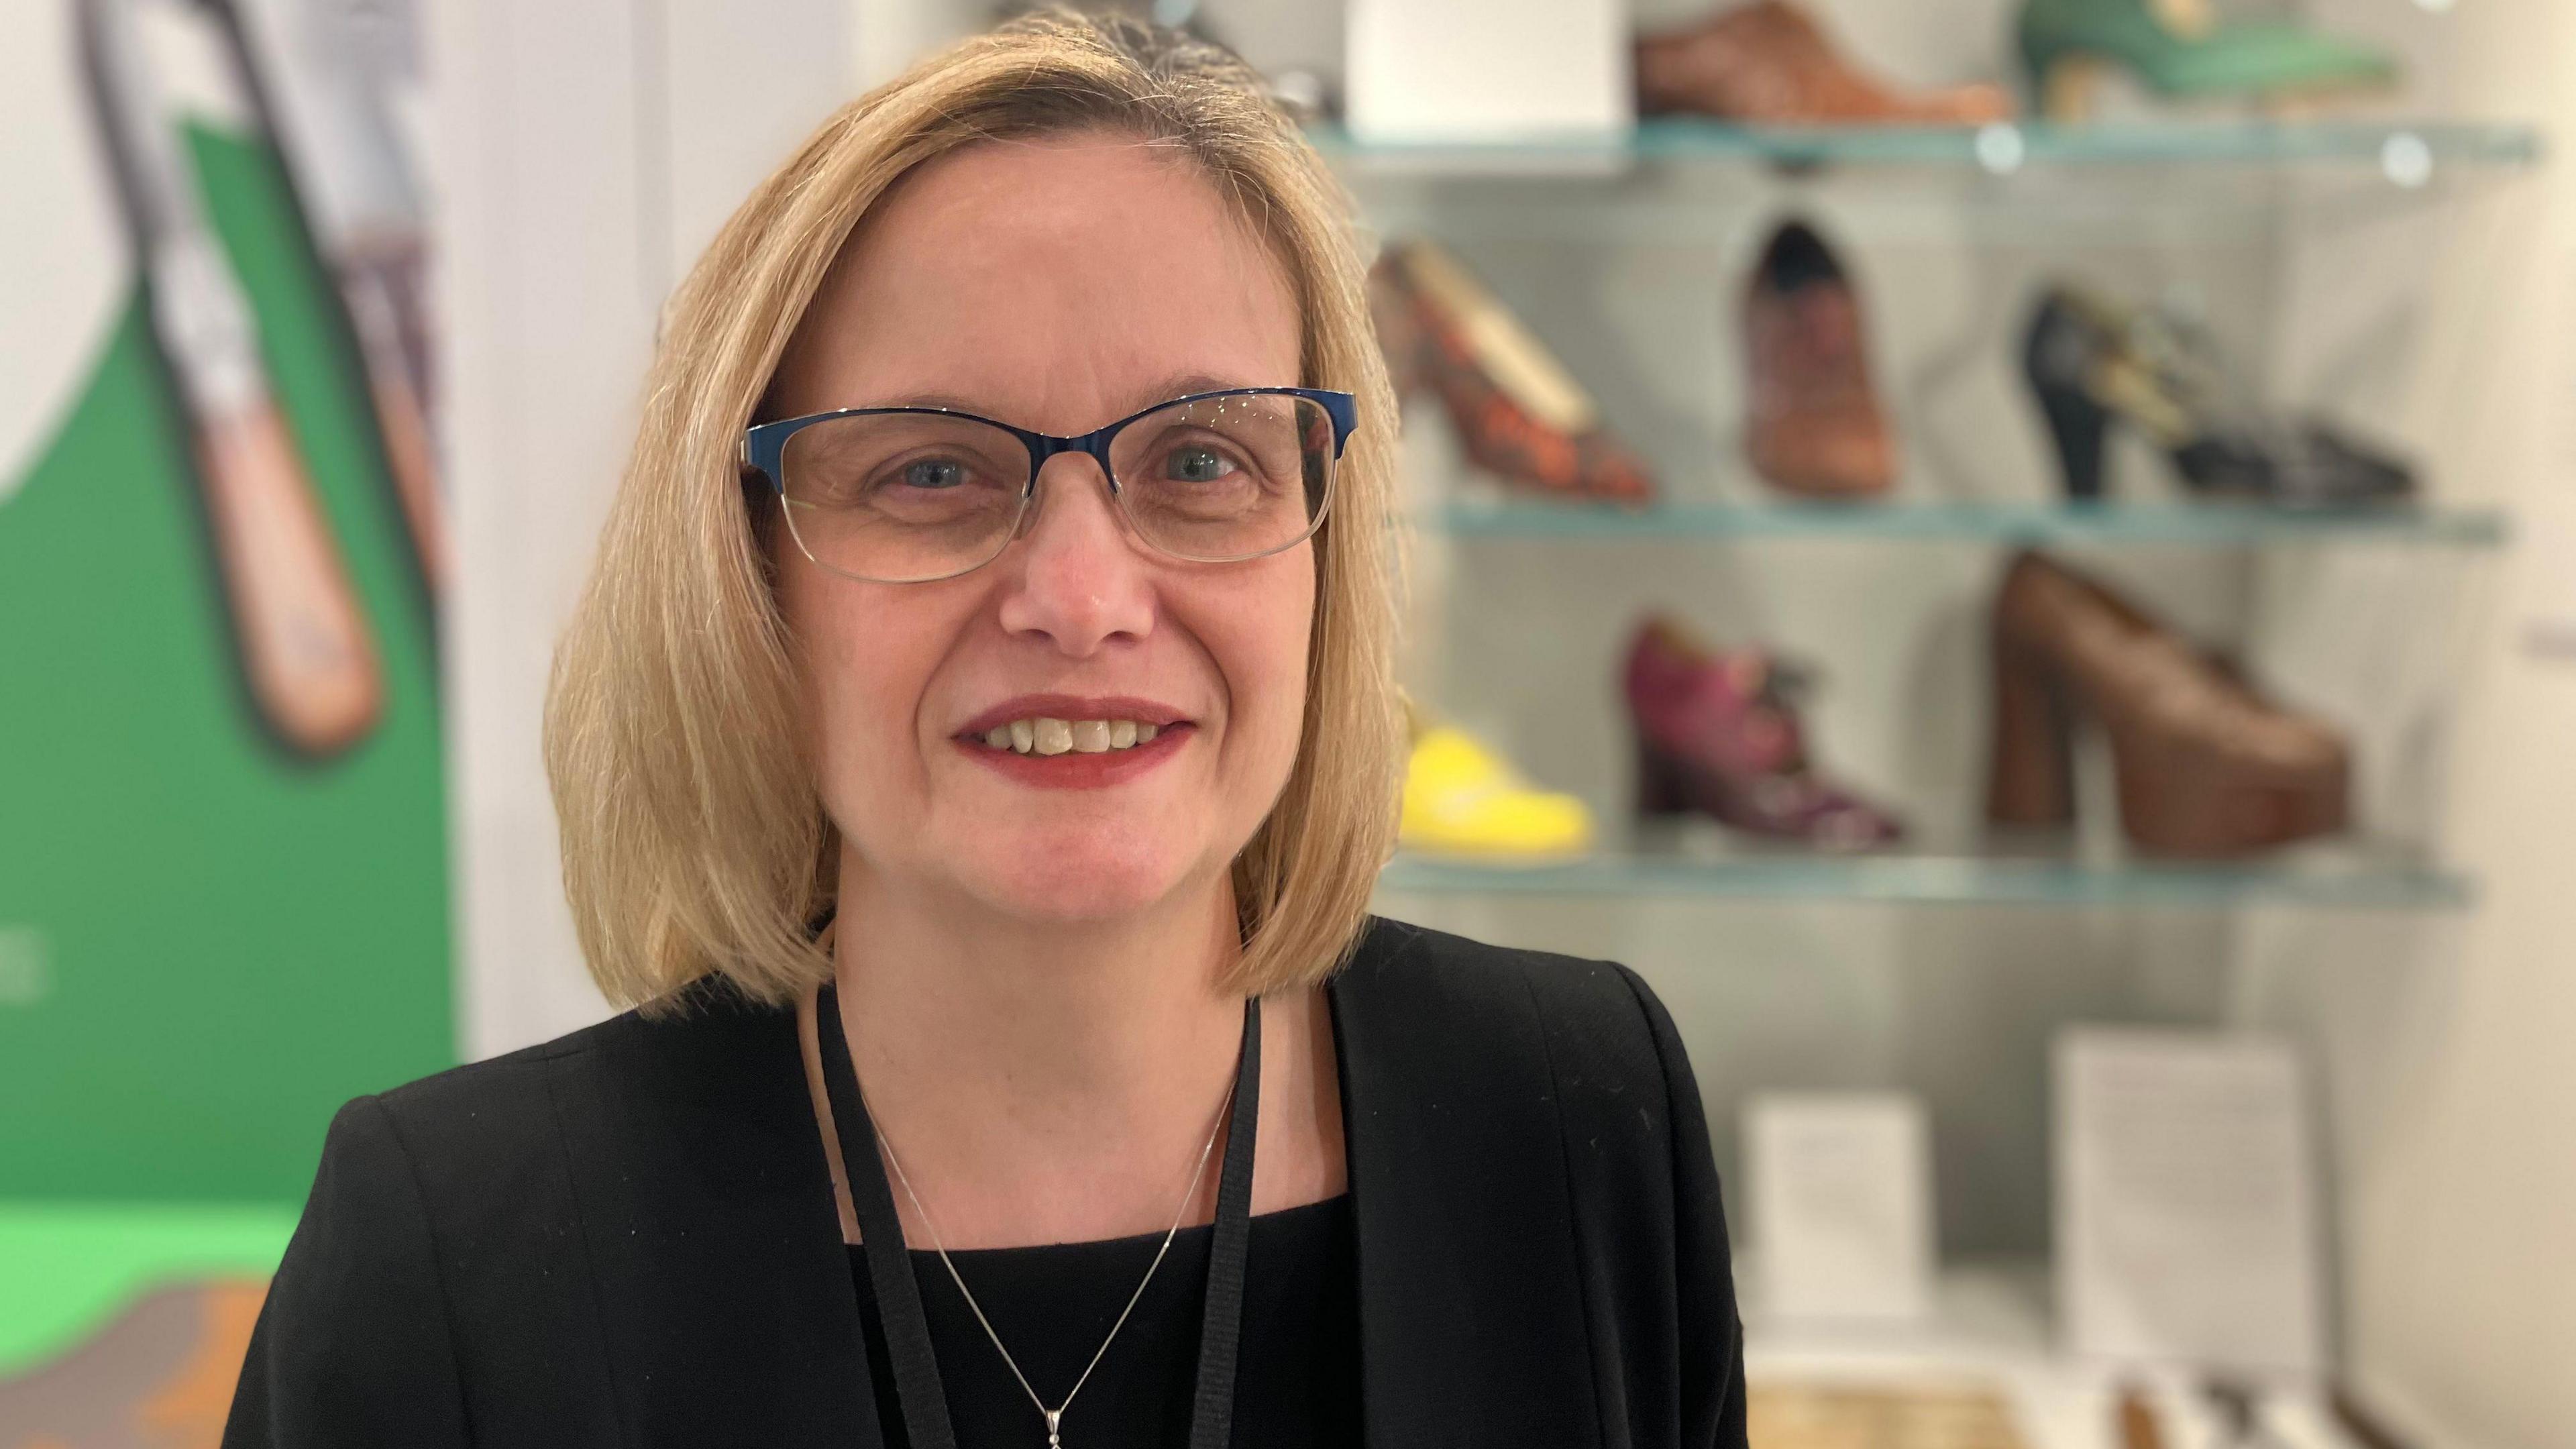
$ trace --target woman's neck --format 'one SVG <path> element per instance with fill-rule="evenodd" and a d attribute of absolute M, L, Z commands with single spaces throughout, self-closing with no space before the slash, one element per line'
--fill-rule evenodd
<path fill-rule="evenodd" d="M 1222 881 L 1130 919 L 1074 926 L 998 920 L 944 901 L 931 908 L 845 871 L 834 952 L 841 1018 L 871 1117 L 937 1226 L 939 1240 L 953 1248 L 1099 1239 L 1161 1230 L 1171 1219 L 1236 1073 L 1243 1003 L 1218 987 L 1237 950 L 1231 889 Z M 898 1184 L 896 1203 L 916 1247 L 930 1239 Z M 1202 1219 L 1213 1192 L 1212 1169 L 1196 1187 L 1190 1215 Z"/>

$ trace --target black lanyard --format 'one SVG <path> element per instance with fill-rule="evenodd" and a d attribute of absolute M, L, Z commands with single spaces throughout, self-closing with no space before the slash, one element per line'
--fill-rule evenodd
<path fill-rule="evenodd" d="M 884 1329 L 907 1438 L 914 1449 L 957 1449 L 930 1334 L 873 1127 L 852 1068 L 833 986 L 819 992 L 817 1025 L 826 1086 L 853 1204 L 863 1232 L 863 1250 Z M 1190 1449 L 1224 1449 L 1229 1444 L 1248 1243 L 1260 1076 L 1260 1014 L 1258 998 L 1248 998 L 1245 1007 L 1240 1057 L 1217 1196 L 1193 1406 Z"/>

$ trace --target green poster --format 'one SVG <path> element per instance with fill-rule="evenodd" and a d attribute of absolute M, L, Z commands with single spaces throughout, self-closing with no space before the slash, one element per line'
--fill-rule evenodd
<path fill-rule="evenodd" d="M 455 1061 L 435 607 L 448 573 L 435 461 L 423 212 L 394 117 L 409 73 L 391 12 L 287 0 L 247 18 L 242 4 L 49 0 L 0 8 L 0 178 L 12 202 L 0 238 L 0 1448 L 215 1442 L 263 1289 L 311 1180 L 327 1122 L 340 1103 Z M 274 68 L 256 64 L 252 36 L 293 36 Z"/>
<path fill-rule="evenodd" d="M 38 168 L 47 155 L 104 157 L 95 181 L 128 244 L 99 334 L 53 349 L 76 362 L 45 432 L 1 463 L 0 648 L 0 1203 L 300 1203 L 338 1103 L 454 1062 L 437 670 L 430 600 L 435 554 L 404 492 L 383 375 L 364 366 L 345 255 L 326 266 L 276 147 L 255 127 L 170 119 L 159 183 L 105 96 L 48 121 L 73 143 L 13 142 L 11 165 Z M 256 386 L 204 362 L 208 309 L 143 259 L 169 254 L 176 229 L 212 242 L 194 261 L 231 279 L 213 289 L 246 305 Z M 9 227 L 42 232 L 68 211 L 14 206 Z M 151 191 L 176 175 L 187 196 L 179 227 Z M 69 278 L 21 268 L 0 287 L 73 286 Z M 0 249 L 44 253 L 41 234 Z"/>

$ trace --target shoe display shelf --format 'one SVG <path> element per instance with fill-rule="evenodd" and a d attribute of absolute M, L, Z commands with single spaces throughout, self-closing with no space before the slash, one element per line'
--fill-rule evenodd
<path fill-rule="evenodd" d="M 1888 853 L 1840 855 L 1783 850 L 1735 855 L 1648 850 L 1602 853 L 1551 863 L 1509 864 L 1411 854 L 1399 855 L 1379 877 L 1384 891 L 1406 895 L 1685 897 L 1750 900 L 1838 900 L 1921 906 L 2140 907 L 2211 910 L 2258 906 L 2360 910 L 2455 911 L 2472 905 L 2476 892 L 2469 878 L 2397 851 L 2338 848 L 2238 862 L 2171 862 L 2141 859 L 2034 858 L 1996 855 Z"/>
<path fill-rule="evenodd" d="M 2546 150 L 2538 131 L 2523 125 L 2453 120 L 2010 122 L 1982 126 L 1757 126 L 1693 118 L 1651 118 L 1612 138 L 1461 143 L 1361 141 L 1330 125 L 1313 132 L 1339 173 L 1387 233 L 1430 232 L 1461 241 L 1616 241 L 1688 248 L 1722 233 L 1746 208 L 1797 197 L 1828 200 L 1841 224 L 1879 241 L 1905 241 L 1964 228 L 2004 250 L 2037 242 L 2124 247 L 2150 236 L 2171 247 L 2201 248 L 2264 235 L 2285 198 L 2329 199 L 2356 219 L 2404 217 L 2494 192 L 2533 171 Z M 2148 192 L 2157 204 L 2143 215 L 2135 201 Z"/>
<path fill-rule="evenodd" d="M 1478 177 L 1501 181 L 1516 206 L 1547 210 L 1577 244 L 1638 242 L 1618 213 L 1704 162 L 1774 164 L 1792 179 L 1840 163 L 1979 175 L 2010 194 L 2012 172 L 2046 172 L 2127 212 L 2140 185 L 2165 195 L 2155 167 L 2264 180 L 2267 167 L 2290 192 L 2312 174 L 2439 201 L 2436 176 L 2511 173 L 2540 157 L 2538 133 L 2515 125 L 2352 120 L 1780 128 L 1691 119 L 1651 119 L 1611 144 L 1378 146 L 1325 126 L 1317 135 L 1388 235 L 1443 233 L 1451 222 L 1479 235 Z M 1898 907 L 1975 906 L 2210 912 L 2250 909 L 2450 913 L 2474 904 L 2475 883 L 2420 849 L 2352 836 L 2232 858 L 2179 860 L 2064 845 L 2039 855 L 1960 839 L 1864 852 L 1770 846 L 1694 850 L 1643 837 L 1576 856 L 1534 861 L 1405 851 L 1381 874 L 1381 889 L 1395 897 L 1876 902 Z M 1472 549 L 1481 541 L 1526 548 L 1721 547 L 1774 540 L 1947 545 L 2003 551 L 2039 547 L 2182 549 L 2256 556 L 2266 550 L 2393 546 L 2476 555 L 2510 543 L 2512 522 L 2499 508 L 2416 501 L 2337 505 L 2224 500 L 2008 499 L 1960 496 L 1974 480 L 1910 478 L 1872 498 L 1798 500 L 1721 466 L 1720 476 L 1655 490 L 1653 502 L 1581 497 L 1582 488 L 1439 488 L 1414 513 L 1416 529 Z M 1370 184 L 1412 176 L 1459 179 L 1418 218 L 1420 198 Z M 1745 206 L 1719 206 L 1708 215 L 1722 224 Z"/>
<path fill-rule="evenodd" d="M 2082 1293 L 2087 1266 L 2066 1250 L 2071 1147 L 2056 1063 L 2079 1025 L 2285 1041 L 2314 1087 L 2319 1141 L 2346 1148 L 2396 1039 L 2443 998 L 2485 892 L 2449 809 L 2475 616 L 2518 526 L 2460 420 L 2485 360 L 2444 327 L 2513 304 L 2445 305 L 2487 244 L 2526 229 L 2543 138 L 2531 127 L 2344 112 L 2333 118 L 1809 126 L 1656 117 L 1608 141 L 1388 146 L 1317 132 L 1389 256 L 1372 297 L 1404 407 L 1402 489 L 1414 540 L 1407 687 L 1513 767 L 1441 785 L 1450 811 L 1562 795 L 1592 818 L 1590 847 L 1529 848 L 1500 828 L 1415 832 L 1378 875 L 1379 910 L 1426 926 L 1626 966 L 1664 1001 L 1691 1058 L 1734 1224 L 1755 1443 L 1900 1443 L 1899 1423 L 1939 1423 L 1941 1442 L 2045 1449 L 2211 1443 L 2386 1444 L 2346 1411 L 2335 1353 L 2249 1388 L 2172 1362 L 2139 1368 L 2051 1310 Z M 1801 1320 L 1766 1300 L 1763 1240 L 1804 1213 L 1841 1223 L 1847 1201 L 1803 1191 L 1754 1109 L 1807 1095 L 1816 1104 L 1918 1111 L 1932 1302 L 1905 1321 Z M 2342 1169 L 2315 1180 L 2325 1332 L 2343 1330 Z M 1803 88 L 1752 62 L 1697 68 L 1750 98 L 1848 99 L 1855 87 L 1809 63 Z M 2142 12 L 2153 0 L 2023 0 L 2022 13 Z M 1780 0 L 1736 0 L 1708 11 L 1710 27 L 1786 11 Z M 1428 255 L 1480 287 L 1402 285 Z"/>
<path fill-rule="evenodd" d="M 2444 120 L 2186 121 L 2082 123 L 2000 122 L 1983 126 L 1759 126 L 1689 118 L 1655 118 L 1613 138 L 1535 138 L 1514 141 L 1396 143 L 1360 140 L 1338 125 L 1318 124 L 1309 133 L 1326 154 L 1360 169 L 1485 174 L 1616 171 L 1651 162 L 1951 167 L 2005 175 L 2027 169 L 2070 169 L 2140 164 L 2374 169 L 2399 188 L 2420 189 L 2447 168 L 2520 168 L 2539 160 L 2542 145 L 2534 128 L 2507 124 Z M 2119 184 L 2117 171 L 2104 171 L 2104 184 Z"/>
<path fill-rule="evenodd" d="M 1456 538 L 1670 541 L 1774 537 L 1949 541 L 2026 547 L 2067 543 L 2216 546 L 2373 542 L 2492 549 L 2511 539 L 2510 521 L 2499 510 L 2470 508 L 2326 508 L 2243 505 L 1931 501 L 1864 504 L 1672 501 L 1637 509 L 1498 499 L 1453 501 L 1419 522 Z"/>

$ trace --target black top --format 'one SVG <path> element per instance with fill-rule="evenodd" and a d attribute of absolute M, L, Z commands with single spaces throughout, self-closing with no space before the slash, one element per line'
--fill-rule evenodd
<path fill-rule="evenodd" d="M 1361 1438 L 1355 1221 L 1348 1194 L 1252 1219 L 1231 1442 L 1239 1448 L 1354 1444 Z M 1100 1242 L 952 1253 L 958 1269 L 1031 1384 L 1052 1406 L 1073 1385 L 1144 1273 L 1163 1237 L 1159 1233 Z M 1133 1312 L 1061 1420 L 1068 1449 L 1144 1449 L 1187 1444 L 1199 1345 L 1200 1313 L 1212 1228 L 1182 1228 Z M 910 1253 L 960 1449 L 1037 1449 L 1045 1443 L 1042 1418 L 974 1317 L 934 1251 Z M 889 1448 L 909 1444 L 895 1405 L 895 1383 L 861 1248 L 849 1250 L 871 1375 Z"/>
<path fill-rule="evenodd" d="M 711 979 L 649 1016 L 633 1012 L 551 1042 L 350 1102 L 332 1122 L 312 1193 L 256 1327 L 223 1442 L 230 1446 L 542 1446 L 551 1449 L 699 1449 L 708 1444 L 878 1449 L 887 1442 L 792 1009 L 751 1002 Z M 1614 964 L 1514 950 L 1377 919 L 1327 989 L 1339 1063 L 1356 1260 L 1363 1443 L 1381 1449 L 1671 1449 L 1745 1443 L 1741 1349 L 1720 1195 L 1697 1088 L 1672 1021 L 1638 978 Z"/>

